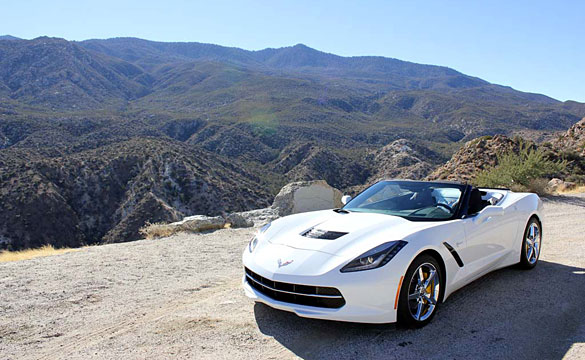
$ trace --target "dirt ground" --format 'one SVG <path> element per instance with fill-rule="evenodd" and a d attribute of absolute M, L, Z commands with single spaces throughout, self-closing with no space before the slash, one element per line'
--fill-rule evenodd
<path fill-rule="evenodd" d="M 435 359 L 493 359 L 497 358 L 538 359 L 585 358 L 585 194 L 546 199 L 546 219 L 542 254 L 539 265 L 530 272 L 509 268 L 490 274 L 457 292 L 445 302 L 430 325 L 420 330 L 405 330 L 392 325 L 365 325 L 305 319 L 249 301 L 243 294 L 240 284 L 242 271 L 241 252 L 253 233 L 252 229 L 226 230 L 197 235 L 182 234 L 165 239 L 93 247 L 61 255 L 0 264 L 0 359 L 163 359 L 170 358 L 209 359 L 285 359 L 299 357 L 307 359 Z"/>

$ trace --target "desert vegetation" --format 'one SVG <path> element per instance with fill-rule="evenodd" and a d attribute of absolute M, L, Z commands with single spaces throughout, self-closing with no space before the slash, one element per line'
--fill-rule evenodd
<path fill-rule="evenodd" d="M 62 254 L 73 251 L 75 251 L 78 249 L 65 248 L 61 248 L 57 249 L 50 245 L 46 245 L 39 248 L 22 250 L 18 251 L 9 251 L 5 250 L 0 252 L 0 263 L 24 260 L 40 257 L 52 256 Z"/>
<path fill-rule="evenodd" d="M 506 187 L 516 191 L 529 191 L 541 194 L 545 194 L 547 185 L 550 178 L 559 175 L 566 171 L 568 164 L 567 160 L 552 160 L 547 157 L 544 150 L 540 148 L 535 148 L 523 143 L 518 152 L 509 152 L 498 155 L 497 165 L 491 166 L 478 173 L 474 180 L 475 185 L 486 187 Z"/>

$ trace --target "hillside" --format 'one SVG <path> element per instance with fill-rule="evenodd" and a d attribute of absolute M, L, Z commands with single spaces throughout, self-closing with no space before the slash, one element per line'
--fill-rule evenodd
<path fill-rule="evenodd" d="M 498 157 L 506 153 L 512 152 L 518 154 L 522 146 L 534 149 L 539 148 L 543 150 L 547 158 L 555 161 L 564 160 L 569 162 L 564 174 L 558 174 L 568 180 L 582 182 L 585 178 L 585 117 L 565 132 L 560 132 L 553 141 L 539 144 L 522 138 L 518 136 L 511 138 L 501 135 L 492 137 L 488 136 L 475 139 L 466 143 L 444 164 L 438 167 L 425 178 L 429 180 L 445 180 L 467 182 L 472 182 L 476 175 L 483 170 L 498 164 Z"/>
<path fill-rule="evenodd" d="M 572 126 L 566 133 L 562 134 L 552 143 L 553 147 L 558 150 L 570 151 L 585 157 L 585 117 L 582 120 Z"/>
<path fill-rule="evenodd" d="M 566 130 L 585 115 L 585 104 L 569 101 L 563 103 L 540 94 L 530 94 L 487 82 L 446 67 L 419 64 L 383 57 L 343 57 L 322 52 L 302 45 L 254 51 L 197 43 L 164 43 L 132 38 L 119 38 L 77 42 L 45 37 L 28 40 L 0 37 L 0 151 L 2 184 L 0 188 L 0 218 L 7 222 L 0 230 L 0 247 L 20 248 L 48 243 L 75 246 L 87 243 L 135 240 L 137 228 L 146 221 L 164 221 L 195 214 L 214 214 L 229 210 L 240 210 L 263 206 L 284 183 L 295 180 L 326 179 L 331 185 L 352 193 L 382 177 L 422 178 L 448 159 L 464 142 L 483 135 L 530 133 L 536 138 Z M 179 179 L 168 174 L 173 168 L 181 169 Z M 179 199 L 179 195 L 196 199 L 209 192 L 202 201 Z M 181 187 L 165 189 L 167 180 Z M 41 212 L 47 220 L 32 222 Z M 194 184 L 207 184 L 199 189 Z"/>
<path fill-rule="evenodd" d="M 100 107 L 105 104 L 118 105 L 124 101 L 145 95 L 147 91 L 148 76 L 138 67 L 114 58 L 88 52 L 74 43 L 59 39 L 43 37 L 31 41 L 19 40 L 0 41 L 0 94 L 11 99 L 21 101 L 28 104 L 44 106 L 52 109 L 56 108 L 83 109 Z"/>
<path fill-rule="evenodd" d="M 3 205 L 0 217 L 0 246 L 14 249 L 36 247 L 48 243 L 58 246 L 76 247 L 82 244 L 88 244 L 134 240 L 140 237 L 138 231 L 146 222 L 175 221 L 187 215 L 201 213 L 217 215 L 227 211 L 238 211 L 268 204 L 272 198 L 260 178 L 244 170 L 242 166 L 232 162 L 227 162 L 210 153 L 179 143 L 144 138 L 135 139 L 69 155 L 50 158 L 45 158 L 33 152 L 20 149 L 10 149 L 0 152 L 0 196 Z"/>
<path fill-rule="evenodd" d="M 478 173 L 487 168 L 497 165 L 498 161 L 498 157 L 505 153 L 511 152 L 518 153 L 521 146 L 521 138 L 516 138 L 512 139 L 502 135 L 498 135 L 494 137 L 485 136 L 487 137 L 478 138 L 468 142 L 457 151 L 450 160 L 435 170 L 427 176 L 427 180 L 442 180 L 466 182 L 471 182 Z"/>

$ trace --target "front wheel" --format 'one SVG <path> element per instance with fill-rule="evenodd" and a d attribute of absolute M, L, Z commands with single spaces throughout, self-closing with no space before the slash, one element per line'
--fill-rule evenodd
<path fill-rule="evenodd" d="M 526 227 L 524 234 L 521 252 L 521 256 L 520 267 L 525 269 L 529 269 L 533 268 L 537 264 L 541 250 L 542 238 L 542 231 L 540 222 L 534 217 L 529 220 L 529 221 Z"/>
<path fill-rule="evenodd" d="M 399 324 L 408 327 L 422 327 L 429 323 L 435 314 L 439 303 L 441 287 L 443 283 L 443 275 L 440 267 L 437 261 L 434 257 L 427 255 L 423 255 L 418 257 L 412 262 L 407 271 L 403 280 L 399 296 L 398 311 L 397 315 Z"/>

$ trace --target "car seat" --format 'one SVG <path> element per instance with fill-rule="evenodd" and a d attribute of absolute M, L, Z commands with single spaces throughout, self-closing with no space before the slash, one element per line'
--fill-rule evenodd
<path fill-rule="evenodd" d="M 467 213 L 470 215 L 476 214 L 476 213 L 480 212 L 483 208 L 489 204 L 488 202 L 482 199 L 482 195 L 480 190 L 476 188 L 473 188 L 470 194 L 470 196 Z"/>

